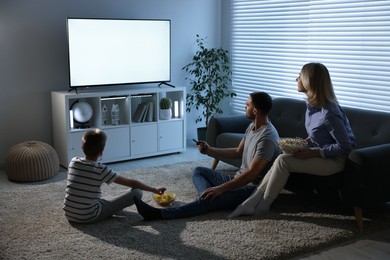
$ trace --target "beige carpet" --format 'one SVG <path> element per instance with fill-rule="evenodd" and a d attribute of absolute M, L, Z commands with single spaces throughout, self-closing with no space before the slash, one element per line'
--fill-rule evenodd
<path fill-rule="evenodd" d="M 369 219 L 365 219 L 365 233 L 358 233 L 355 228 L 354 220 L 350 213 L 337 206 L 311 200 L 304 200 L 294 194 L 282 193 L 272 208 L 275 213 L 266 219 L 260 220 L 245 216 L 234 220 L 226 220 L 228 212 L 211 213 L 203 216 L 186 219 L 144 222 L 133 205 L 111 219 L 92 225 L 70 225 L 63 215 L 62 205 L 66 183 L 65 180 L 56 183 L 29 186 L 9 191 L 3 191 L 0 196 L 0 259 L 285 259 L 350 240 L 382 229 L 390 226 L 390 212 L 382 212 Z M 198 165 L 210 166 L 209 161 L 176 164 L 153 168 L 128 171 L 124 175 L 141 180 L 149 184 L 158 184 L 177 194 L 177 204 L 189 201 L 196 196 L 191 181 L 191 169 Z M 123 190 L 121 186 L 113 184 L 104 188 L 105 195 L 113 195 Z M 144 193 L 144 200 L 153 204 L 151 193 Z M 231 167 L 221 165 L 223 170 L 231 170 Z"/>

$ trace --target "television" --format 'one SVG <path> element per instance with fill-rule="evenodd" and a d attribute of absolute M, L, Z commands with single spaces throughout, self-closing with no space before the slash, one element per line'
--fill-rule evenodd
<path fill-rule="evenodd" d="M 81 18 L 67 18 L 67 29 L 69 64 L 69 76 L 70 88 L 131 84 L 140 83 L 152 83 L 156 82 L 165 83 L 171 80 L 171 57 L 170 36 L 171 24 L 170 20 L 101 19 Z"/>

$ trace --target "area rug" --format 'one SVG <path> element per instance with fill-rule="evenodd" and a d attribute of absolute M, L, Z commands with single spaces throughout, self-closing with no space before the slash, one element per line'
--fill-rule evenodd
<path fill-rule="evenodd" d="M 272 207 L 273 214 L 264 219 L 257 219 L 253 217 L 242 217 L 232 220 L 225 219 L 230 212 L 216 212 L 193 218 L 145 222 L 132 205 L 113 217 L 98 224 L 84 225 L 71 224 L 65 219 L 62 206 L 66 181 L 61 180 L 57 182 L 38 185 L 24 185 L 20 188 L 0 192 L 0 259 L 7 259 L 286 259 L 294 257 L 358 238 L 367 234 L 381 230 L 390 226 L 389 212 L 382 212 L 365 220 L 365 229 L 363 233 L 356 230 L 352 213 L 344 207 L 314 200 L 299 198 L 296 194 L 283 192 Z M 168 190 L 177 194 L 176 205 L 192 200 L 196 194 L 191 182 L 191 170 L 197 166 L 210 166 L 210 161 L 202 161 L 188 162 L 158 167 L 126 171 L 123 175 L 153 185 L 165 186 Z M 126 189 L 116 184 L 104 186 L 103 193 L 107 196 L 116 195 Z M 143 199 L 147 202 L 155 205 L 151 193 L 145 192 Z M 221 164 L 219 170 L 234 173 L 234 168 Z"/>

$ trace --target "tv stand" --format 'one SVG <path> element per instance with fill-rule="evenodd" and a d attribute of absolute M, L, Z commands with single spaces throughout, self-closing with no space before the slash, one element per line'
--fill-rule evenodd
<path fill-rule="evenodd" d="M 59 157 L 60 163 L 63 167 L 67 168 L 71 159 L 76 156 L 84 156 L 81 146 L 82 136 L 89 130 L 96 128 L 102 129 L 107 135 L 107 143 L 102 158 L 102 163 L 108 163 L 186 151 L 186 127 L 185 88 L 181 87 L 175 88 L 145 87 L 138 87 L 124 90 L 111 90 L 95 92 L 81 92 L 77 93 L 65 91 L 55 91 L 51 92 L 54 147 Z M 71 111 L 71 105 L 77 101 L 87 102 L 92 108 L 93 114 L 87 125 L 76 122 Z M 172 99 L 172 118 L 165 120 L 160 119 L 159 100 L 164 97 Z M 111 115 L 111 109 L 114 104 L 119 106 L 119 123 L 112 124 Z M 147 110 L 142 108 L 147 104 Z"/>
<path fill-rule="evenodd" d="M 169 86 L 173 88 L 175 88 L 175 86 L 165 82 L 160 82 L 158 86 L 159 87 L 161 87 L 161 85 L 165 85 Z"/>

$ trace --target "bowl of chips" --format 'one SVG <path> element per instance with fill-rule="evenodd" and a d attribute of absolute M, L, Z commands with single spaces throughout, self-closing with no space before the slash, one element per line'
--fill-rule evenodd
<path fill-rule="evenodd" d="M 301 138 L 280 138 L 278 142 L 279 144 L 279 146 L 283 152 L 284 153 L 288 154 L 292 154 L 301 150 L 308 148 L 308 145 L 307 141 Z"/>
<path fill-rule="evenodd" d="M 153 194 L 153 197 L 156 203 L 161 206 L 166 207 L 172 205 L 176 198 L 176 194 L 172 193 L 166 193 L 162 194 Z"/>

